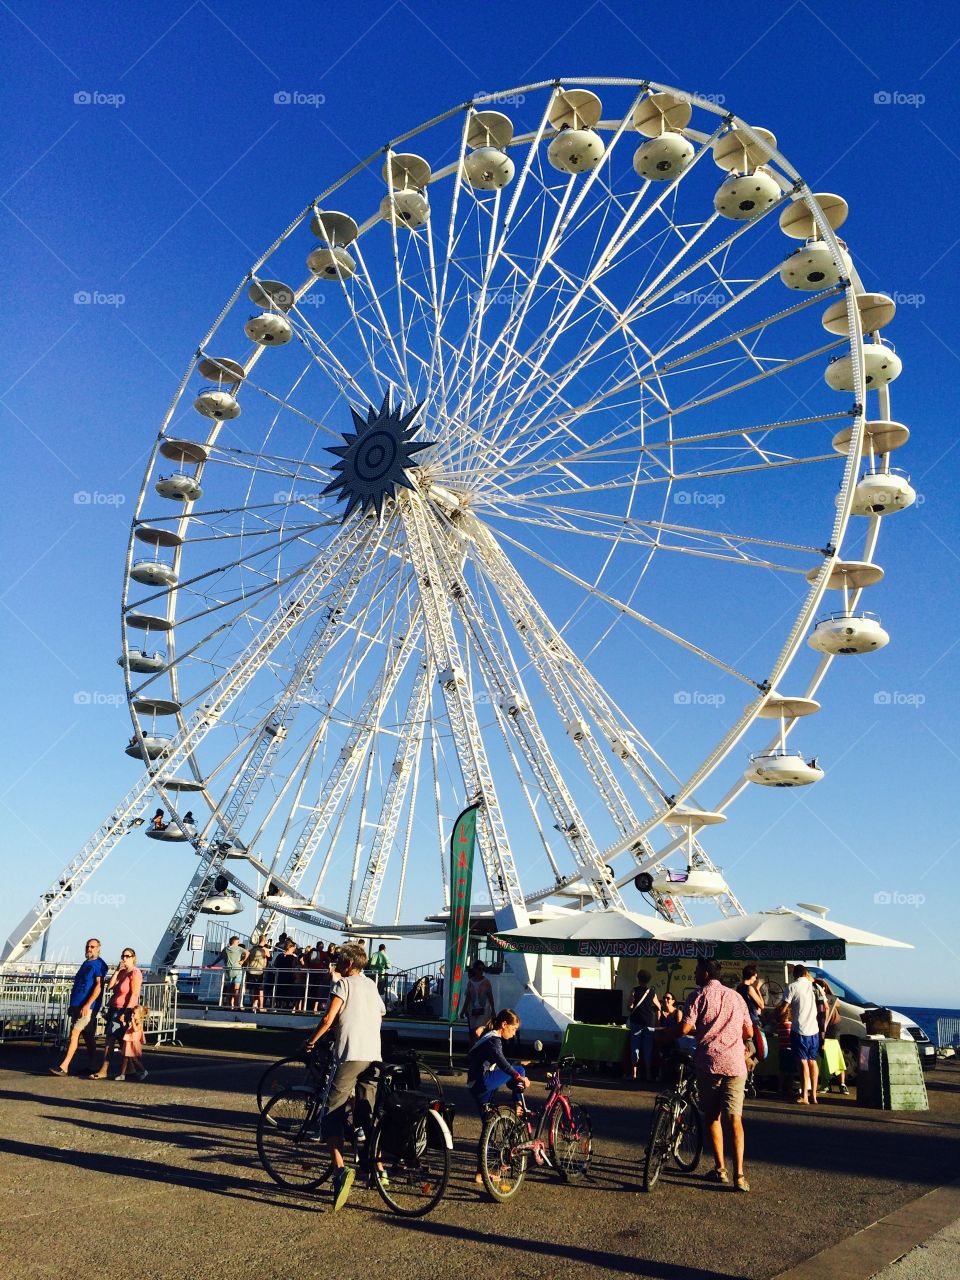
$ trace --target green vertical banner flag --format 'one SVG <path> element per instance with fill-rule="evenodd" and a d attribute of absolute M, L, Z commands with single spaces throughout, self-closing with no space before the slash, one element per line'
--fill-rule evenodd
<path fill-rule="evenodd" d="M 474 804 L 463 811 L 457 819 L 452 832 L 450 851 L 450 911 L 447 939 L 447 958 L 446 962 L 447 988 L 446 1016 L 449 1023 L 457 1021 L 466 979 L 466 965 L 469 941 L 469 927 L 474 853 L 475 849 L 478 805 Z"/>

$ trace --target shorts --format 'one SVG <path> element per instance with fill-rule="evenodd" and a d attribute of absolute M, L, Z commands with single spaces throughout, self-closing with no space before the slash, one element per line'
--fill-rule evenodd
<path fill-rule="evenodd" d="M 248 971 L 246 981 L 246 988 L 248 992 L 260 991 L 263 984 L 263 973 Z"/>
<path fill-rule="evenodd" d="M 75 1029 L 82 1030 L 86 1029 L 96 1016 L 95 1012 L 89 1011 L 85 1013 L 81 1012 L 79 1006 L 68 1010 L 71 1021 L 71 1030 Z"/>
<path fill-rule="evenodd" d="M 369 1119 L 372 1113 L 377 1087 L 370 1061 L 346 1061 L 340 1063 L 335 1072 L 328 1096 L 322 1123 L 322 1134 L 324 1138 L 342 1138 L 344 1134 L 346 1106 L 356 1088 L 357 1100 L 354 1115 L 354 1126 L 366 1125 L 369 1133 Z M 369 1072 L 369 1078 L 363 1077 Z"/>
<path fill-rule="evenodd" d="M 709 1124 L 722 1115 L 741 1116 L 743 1111 L 746 1077 L 721 1075 L 697 1070 L 697 1079 L 701 1111 Z"/>
<path fill-rule="evenodd" d="M 240 986 L 242 979 L 242 974 L 238 973 L 234 975 L 228 972 L 225 977 L 225 988 L 232 988 L 235 990 Z"/>
<path fill-rule="evenodd" d="M 818 1032 L 812 1035 L 802 1035 L 794 1029 L 791 1035 L 791 1049 L 797 1061 L 817 1061 L 820 1051 L 820 1041 Z"/>

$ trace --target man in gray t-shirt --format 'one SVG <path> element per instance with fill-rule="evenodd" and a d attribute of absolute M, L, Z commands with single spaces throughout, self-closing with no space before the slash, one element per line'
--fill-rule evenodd
<path fill-rule="evenodd" d="M 236 1009 L 240 1003 L 242 1008 L 241 985 L 243 974 L 243 965 L 249 955 L 245 948 L 241 945 L 239 936 L 235 935 L 221 953 L 225 966 L 225 977 L 223 995 L 229 1002 L 229 1008 Z"/>
<path fill-rule="evenodd" d="M 338 1211 L 346 1200 L 355 1175 L 353 1170 L 345 1167 L 343 1152 L 345 1111 L 347 1103 L 356 1089 L 355 1126 L 370 1131 L 376 1087 L 368 1068 L 381 1057 L 380 1028 L 385 1008 L 375 983 L 365 976 L 368 958 L 362 945 L 350 943 L 340 948 L 336 958 L 336 971 L 327 1013 L 305 1046 L 310 1051 L 323 1035 L 333 1034 L 337 1067 L 329 1090 L 323 1123 L 323 1132 L 335 1165 L 333 1181 L 334 1210 Z"/>

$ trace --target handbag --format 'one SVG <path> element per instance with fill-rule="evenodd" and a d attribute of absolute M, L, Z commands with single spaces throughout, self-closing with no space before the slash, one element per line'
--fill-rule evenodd
<path fill-rule="evenodd" d="M 769 1049 L 767 1038 L 763 1029 L 759 1024 L 755 1023 L 753 1027 L 753 1041 L 756 1058 L 758 1063 L 765 1061 L 768 1057 Z"/>

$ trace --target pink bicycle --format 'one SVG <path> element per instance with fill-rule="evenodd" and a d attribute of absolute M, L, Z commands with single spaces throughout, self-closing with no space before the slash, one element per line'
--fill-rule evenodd
<path fill-rule="evenodd" d="M 572 1074 L 575 1058 L 567 1057 L 559 1061 L 547 1078 L 549 1093 L 545 1105 L 538 1111 L 529 1109 L 524 1095 L 518 1109 L 512 1106 L 499 1106 L 492 1109 L 485 1120 L 480 1141 L 480 1173 L 486 1191 L 498 1203 L 506 1202 L 517 1194 L 525 1178 L 530 1160 L 553 1169 L 566 1181 L 583 1177 L 587 1172 L 592 1154 L 592 1126 L 587 1109 L 569 1100 L 561 1073 Z"/>

